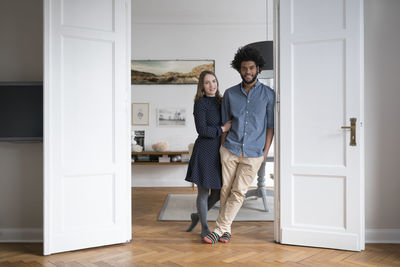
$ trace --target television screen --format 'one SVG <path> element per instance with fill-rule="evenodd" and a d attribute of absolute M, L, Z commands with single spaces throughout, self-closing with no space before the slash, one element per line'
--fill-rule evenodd
<path fill-rule="evenodd" d="M 39 141 L 43 139 L 43 83 L 4 83 L 0 83 L 0 141 Z"/>

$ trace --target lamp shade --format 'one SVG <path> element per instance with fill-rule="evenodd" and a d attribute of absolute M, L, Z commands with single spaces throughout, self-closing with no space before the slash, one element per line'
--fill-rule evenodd
<path fill-rule="evenodd" d="M 261 42 L 256 42 L 248 44 L 244 47 L 251 47 L 256 49 L 260 52 L 266 63 L 262 69 L 263 70 L 273 70 L 273 41 L 259 41 Z"/>
<path fill-rule="evenodd" d="M 262 69 L 261 69 L 258 77 L 261 79 L 272 79 L 274 74 L 273 73 L 273 41 L 259 41 L 261 42 L 256 42 L 248 44 L 244 47 L 251 47 L 257 49 L 261 54 L 265 62 L 265 64 Z"/>

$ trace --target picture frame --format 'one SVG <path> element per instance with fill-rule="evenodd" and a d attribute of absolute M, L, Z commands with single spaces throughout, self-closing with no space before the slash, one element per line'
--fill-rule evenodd
<path fill-rule="evenodd" d="M 131 84 L 143 84 L 147 85 L 154 84 L 197 84 L 200 73 L 205 70 L 209 70 L 215 73 L 215 60 L 131 60 Z"/>
<path fill-rule="evenodd" d="M 132 103 L 132 125 L 149 125 L 149 103 Z"/>
<path fill-rule="evenodd" d="M 157 126 L 164 126 L 179 127 L 186 126 L 186 109 L 184 108 L 179 108 L 173 107 L 175 108 L 168 107 L 164 107 L 166 108 L 158 108 L 157 111 Z"/>
<path fill-rule="evenodd" d="M 141 146 L 141 148 L 142 146 L 144 151 L 145 149 L 145 141 L 144 143 L 145 135 L 145 130 L 136 130 L 134 131 L 133 140 L 136 141 L 136 144 Z"/>

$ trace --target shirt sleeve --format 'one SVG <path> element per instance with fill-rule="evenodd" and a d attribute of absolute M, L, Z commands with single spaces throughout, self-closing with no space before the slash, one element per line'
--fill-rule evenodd
<path fill-rule="evenodd" d="M 275 92 L 271 89 L 270 88 L 269 100 L 267 106 L 267 128 L 274 128 L 274 114 L 275 96 Z"/>
<path fill-rule="evenodd" d="M 201 103 L 199 99 L 195 104 L 194 107 L 194 115 L 196 130 L 199 135 L 203 137 L 214 138 L 215 138 L 222 135 L 222 128 L 219 126 L 208 126 L 207 123 L 206 116 L 207 110 L 203 103 Z"/>
<path fill-rule="evenodd" d="M 231 120 L 230 119 L 230 114 L 229 109 L 230 111 L 230 106 L 229 99 L 227 91 L 225 91 L 222 99 L 221 108 L 221 117 L 223 126 L 227 121 Z"/>

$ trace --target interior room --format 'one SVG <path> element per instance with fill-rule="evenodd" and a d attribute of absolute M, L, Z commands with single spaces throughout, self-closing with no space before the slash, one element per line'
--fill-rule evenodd
<path fill-rule="evenodd" d="M 87 258 L 78 263 L 96 263 L 116 264 L 126 262 L 145 265 L 151 262 L 146 253 L 158 258 L 158 264 L 170 264 L 175 263 L 185 265 L 185 255 L 195 256 L 197 251 L 205 248 L 199 238 L 199 228 L 192 233 L 184 232 L 189 221 L 157 221 L 168 194 L 196 194 L 191 184 L 184 180 L 187 168 L 186 162 L 191 145 L 197 137 L 192 113 L 196 84 L 131 84 L 132 119 L 131 132 L 137 145 L 144 130 L 144 151 L 153 150 L 152 145 L 161 142 L 166 143 L 168 151 L 183 152 L 169 157 L 170 164 L 139 164 L 136 157 L 131 167 L 133 239 L 131 243 L 97 249 L 100 253 L 122 255 L 132 252 L 136 255 L 122 256 L 122 260 L 102 258 L 93 261 L 87 253 L 97 253 L 96 249 L 58 254 L 60 258 L 42 257 L 43 225 L 43 142 L 0 142 L 0 255 L 10 253 L 15 257 L 0 258 L 0 263 L 17 261 L 46 263 L 50 260 L 66 263 L 74 262 L 76 253 Z M 400 81 L 395 70 L 400 68 L 397 50 L 400 41 L 398 33 L 400 4 L 394 0 L 377 1 L 365 0 L 364 4 L 365 134 L 365 226 L 366 250 L 348 257 L 349 262 L 369 260 L 374 256 L 388 257 L 394 263 L 399 263 L 395 256 L 400 251 L 400 215 L 397 210 L 397 204 L 400 200 L 397 192 L 400 187 L 397 170 L 397 152 L 400 148 L 395 138 L 400 126 L 393 122 L 400 111 L 396 101 L 400 96 L 396 86 Z M 237 48 L 255 42 L 273 40 L 273 0 L 254 0 L 251 5 L 235 0 L 191 2 L 177 0 L 169 1 L 155 0 L 145 1 L 131 0 L 131 60 L 209 61 L 213 62 L 221 93 L 241 81 L 238 73 L 229 65 Z M 43 0 L 4 0 L 0 5 L 0 82 L 43 82 Z M 274 243 L 274 222 L 254 222 L 250 220 L 235 223 L 240 234 L 235 238 L 240 247 L 229 246 L 229 253 L 219 246 L 215 254 L 224 255 L 225 261 L 221 260 L 220 264 L 250 262 L 256 264 L 301 262 L 310 264 L 318 262 L 318 255 L 328 255 L 333 251 L 320 249 L 285 246 L 279 255 L 285 255 L 283 260 L 277 253 L 268 257 L 262 253 L 283 248 Z M 184 125 L 160 124 L 160 113 L 179 110 L 184 116 Z M 274 163 L 269 161 L 266 165 L 265 187 L 273 190 Z M 133 122 L 135 108 L 143 108 L 146 112 L 143 122 Z M 201 251 L 195 263 L 210 263 L 210 251 Z M 157 252 L 148 252 L 147 244 L 158 247 Z M 267 78 L 264 82 L 274 88 L 274 81 Z M 168 254 L 180 252 L 180 256 L 175 258 Z M 177 250 L 168 250 L 171 241 Z M 257 188 L 257 178 L 252 185 L 252 189 Z M 25 260 L 17 257 L 28 253 Z M 269 156 L 273 158 L 274 152 L 272 147 Z M 254 260 L 262 254 L 261 261 Z M 181 156 L 175 160 L 170 160 L 177 155 Z"/>
<path fill-rule="evenodd" d="M 240 82 L 240 77 L 236 71 L 230 67 L 230 63 L 237 48 L 255 42 L 267 40 L 272 40 L 272 12 L 267 20 L 267 1 L 257 1 L 250 7 L 238 1 L 231 2 L 229 12 L 226 11 L 225 2 L 213 3 L 210 8 L 203 8 L 209 5 L 203 2 L 189 5 L 181 5 L 178 10 L 175 5 L 150 1 L 137 3 L 137 7 L 132 9 L 132 60 L 213 60 L 221 93 L 226 89 Z M 132 130 L 145 130 L 145 150 L 152 150 L 151 146 L 158 142 L 166 142 L 170 151 L 181 151 L 188 150 L 188 145 L 194 142 L 197 136 L 193 116 L 193 101 L 198 84 L 132 84 L 132 103 L 149 103 L 149 118 L 148 125 L 133 125 Z M 132 171 L 132 187 L 153 186 L 190 186 L 184 179 L 186 172 L 187 166 L 159 166 L 155 167 L 141 166 L 133 166 Z M 182 126 L 164 126 L 157 123 L 157 110 L 161 108 L 180 108 L 185 110 L 186 124 Z M 237 17 L 242 13 L 248 14 L 238 24 Z"/>
<path fill-rule="evenodd" d="M 238 1 L 229 2 L 230 8 L 228 13 L 225 7 L 228 2 L 210 3 L 199 3 L 188 5 L 183 5 L 178 9 L 173 4 L 156 1 L 157 5 L 152 1 L 137 3 L 136 8 L 132 8 L 132 30 L 131 55 L 133 64 L 139 60 L 176 60 L 185 62 L 187 60 L 207 60 L 214 63 L 214 69 L 219 82 L 219 89 L 222 95 L 226 89 L 240 82 L 240 77 L 236 70 L 230 67 L 233 56 L 239 47 L 256 42 L 272 40 L 272 1 L 256 1 L 250 6 Z M 132 136 L 135 137 L 135 133 L 144 132 L 144 151 L 153 150 L 152 146 L 159 142 L 167 143 L 167 151 L 177 152 L 189 150 L 189 145 L 194 143 L 197 137 L 193 114 L 193 101 L 197 88 L 197 84 L 145 84 L 132 84 Z M 133 193 L 143 187 L 164 187 L 168 199 L 160 214 L 160 219 L 165 220 L 190 220 L 189 215 L 196 210 L 196 191 L 193 191 L 191 183 L 185 181 L 187 165 L 190 155 L 182 154 L 185 158 L 183 163 L 162 164 L 154 163 L 149 165 L 136 157 L 136 162 L 132 162 L 132 181 Z M 263 217 L 271 223 L 265 225 L 273 233 L 273 181 L 272 177 L 274 170 L 272 146 L 270 154 L 269 163 L 265 164 L 266 174 L 264 185 L 269 187 L 269 202 L 268 212 L 265 212 L 262 199 L 250 197 L 244 206 L 251 205 L 257 205 L 257 211 L 241 219 L 252 221 Z M 164 108 L 184 110 L 185 125 L 160 125 L 158 118 L 159 111 Z M 135 108 L 139 105 L 146 105 L 144 109 L 149 113 L 145 115 L 147 121 L 135 123 Z M 184 195 L 172 194 L 176 187 L 187 188 L 186 194 L 190 194 L 192 198 L 185 200 L 179 200 Z M 215 221 L 218 211 L 217 207 L 210 210 L 209 219 Z M 262 81 L 268 84 L 272 83 L 273 76 L 271 75 Z M 256 190 L 258 182 L 255 178 L 251 188 Z M 176 211 L 190 209 L 186 215 Z M 184 206 L 189 200 L 191 207 Z M 237 20 L 239 16 L 243 17 L 238 24 Z M 209 4 L 213 8 L 203 8 Z M 166 68 L 165 72 L 174 71 Z"/>

